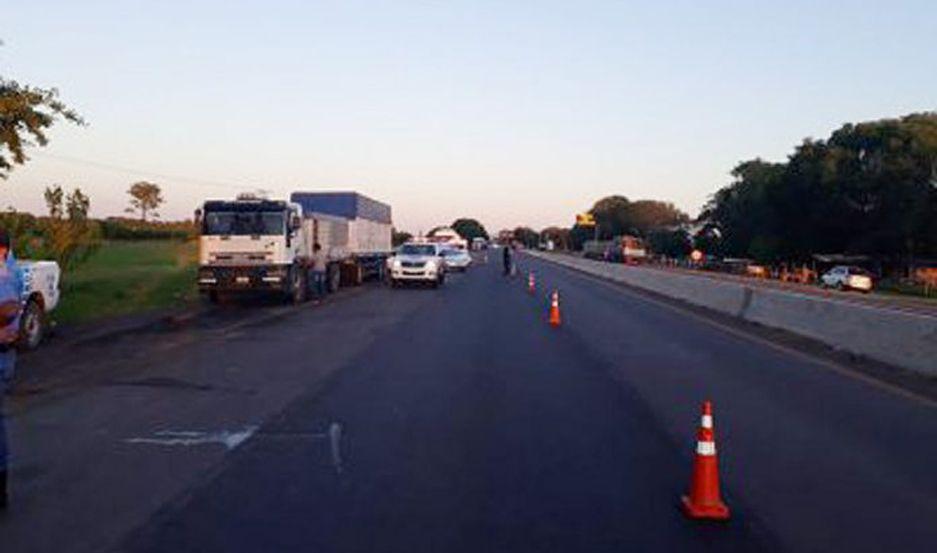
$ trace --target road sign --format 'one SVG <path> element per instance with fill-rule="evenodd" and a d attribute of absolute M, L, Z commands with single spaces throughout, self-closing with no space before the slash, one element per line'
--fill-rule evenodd
<path fill-rule="evenodd" d="M 591 227 L 596 225 L 593 215 L 590 213 L 585 213 L 581 214 L 577 214 L 576 218 L 576 222 L 577 226 L 584 227 Z"/>

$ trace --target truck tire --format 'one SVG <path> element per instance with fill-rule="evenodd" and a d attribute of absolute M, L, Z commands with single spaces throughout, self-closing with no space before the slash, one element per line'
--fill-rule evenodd
<path fill-rule="evenodd" d="M 19 349 L 26 351 L 31 351 L 37 349 L 43 340 L 46 328 L 45 314 L 39 302 L 34 299 L 30 299 L 27 303 L 21 316 L 20 327 L 20 335 L 18 343 Z"/>
<path fill-rule="evenodd" d="M 297 305 L 305 302 L 308 296 L 308 284 L 305 270 L 298 267 L 293 267 L 290 272 L 289 283 L 288 299 L 290 303 Z"/>
<path fill-rule="evenodd" d="M 336 265 L 330 265 L 327 270 L 327 288 L 329 293 L 336 293 L 340 289 L 341 283 L 341 269 Z"/>

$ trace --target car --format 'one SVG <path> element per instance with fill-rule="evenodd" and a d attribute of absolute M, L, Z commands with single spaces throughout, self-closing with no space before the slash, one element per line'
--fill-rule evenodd
<path fill-rule="evenodd" d="M 870 273 L 858 267 L 850 266 L 836 266 L 821 276 L 820 281 L 821 286 L 835 288 L 839 290 L 854 290 L 866 293 L 871 292 L 874 286 L 874 279 Z"/>
<path fill-rule="evenodd" d="M 19 261 L 18 265 L 23 275 L 24 284 L 23 307 L 20 324 L 20 335 L 17 345 L 18 349 L 28 351 L 39 347 L 47 333 L 48 329 L 49 314 L 55 309 L 59 302 L 60 296 L 59 286 L 61 273 L 59 265 L 53 261 Z"/>
<path fill-rule="evenodd" d="M 442 254 L 442 248 L 439 244 L 431 243 L 406 243 L 400 247 L 390 262 L 389 280 L 392 286 L 398 286 L 405 283 L 422 283 L 429 284 L 435 288 L 445 283 L 446 264 Z"/>
<path fill-rule="evenodd" d="M 466 271 L 472 262 L 472 257 L 466 250 L 457 248 L 445 248 L 441 252 L 448 270 L 458 271 L 462 272 Z"/>

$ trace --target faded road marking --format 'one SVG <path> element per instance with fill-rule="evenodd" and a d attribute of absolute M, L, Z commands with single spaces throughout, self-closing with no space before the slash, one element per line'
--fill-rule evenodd
<path fill-rule="evenodd" d="M 340 424 L 334 421 L 329 428 L 329 433 L 333 466 L 338 474 L 342 474 L 343 470 L 341 451 L 341 446 L 342 428 Z"/>
<path fill-rule="evenodd" d="M 125 443 L 140 444 L 147 444 L 169 446 L 182 446 L 186 447 L 213 444 L 222 444 L 229 450 L 233 450 L 250 438 L 256 430 L 257 426 L 250 426 L 242 430 L 236 431 L 203 432 L 199 431 L 163 431 L 155 432 L 153 437 L 138 437 L 126 439 Z"/>

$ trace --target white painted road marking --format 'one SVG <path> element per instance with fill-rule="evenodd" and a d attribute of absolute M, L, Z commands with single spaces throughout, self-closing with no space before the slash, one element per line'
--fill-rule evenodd
<path fill-rule="evenodd" d="M 250 438 L 256 430 L 257 426 L 250 426 L 242 430 L 232 431 L 203 432 L 199 431 L 163 431 L 155 432 L 152 437 L 138 437 L 126 439 L 125 443 L 140 444 L 147 444 L 167 446 L 182 446 L 187 447 L 212 444 L 222 444 L 229 450 L 233 450 Z"/>
<path fill-rule="evenodd" d="M 338 474 L 342 474 L 343 470 L 341 452 L 341 446 L 342 428 L 340 424 L 334 421 L 329 428 L 329 433 L 333 466 Z"/>

